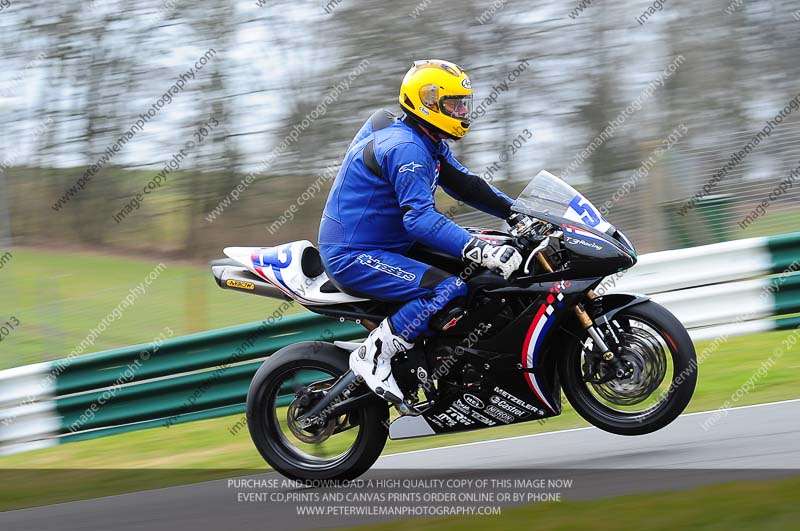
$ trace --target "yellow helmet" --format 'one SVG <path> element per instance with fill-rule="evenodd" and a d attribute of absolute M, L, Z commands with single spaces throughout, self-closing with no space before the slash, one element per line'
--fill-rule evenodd
<path fill-rule="evenodd" d="M 470 125 L 472 109 L 472 92 L 470 79 L 462 68 L 454 63 L 442 60 L 421 60 L 414 63 L 403 79 L 399 96 L 399 102 L 406 112 L 439 131 L 454 139 L 460 139 L 465 135 Z"/>

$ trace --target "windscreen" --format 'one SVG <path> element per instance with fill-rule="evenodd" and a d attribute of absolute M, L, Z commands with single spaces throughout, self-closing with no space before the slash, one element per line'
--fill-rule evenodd
<path fill-rule="evenodd" d="M 520 194 L 516 202 L 522 209 L 537 212 L 563 217 L 578 224 L 582 224 L 605 233 L 611 226 L 600 214 L 591 202 L 576 190 L 565 182 L 549 172 L 543 170 L 537 174 Z"/>

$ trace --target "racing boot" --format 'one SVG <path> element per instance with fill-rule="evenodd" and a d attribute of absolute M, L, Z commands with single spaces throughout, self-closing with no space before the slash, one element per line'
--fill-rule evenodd
<path fill-rule="evenodd" d="M 395 335 L 388 318 L 382 321 L 379 326 L 372 330 L 364 343 L 350 354 L 349 363 L 350 368 L 355 374 L 363 379 L 370 389 L 383 398 L 395 404 L 401 404 L 404 397 L 392 373 L 391 359 L 398 353 L 403 352 L 413 348 L 414 344 L 406 341 L 399 336 Z"/>

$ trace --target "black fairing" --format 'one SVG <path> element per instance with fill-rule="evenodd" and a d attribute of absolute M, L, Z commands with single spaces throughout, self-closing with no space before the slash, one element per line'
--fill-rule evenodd
<path fill-rule="evenodd" d="M 565 261 L 569 260 L 569 268 L 557 272 L 563 278 L 585 278 L 609 275 L 627 269 L 635 265 L 637 258 L 634 250 L 623 244 L 616 228 L 612 226 L 608 233 L 601 232 L 583 224 L 577 225 L 572 221 L 562 217 L 546 213 L 529 210 L 515 204 L 513 210 L 548 222 L 560 227 L 564 235 L 563 239 L 565 254 Z"/>
<path fill-rule="evenodd" d="M 606 236 L 599 233 L 593 234 L 594 238 L 579 234 L 567 234 L 568 227 L 565 225 L 564 244 L 570 266 L 570 278 L 579 278 L 605 276 L 633 267 L 636 259 L 618 244 Z"/>
<path fill-rule="evenodd" d="M 561 413 L 561 391 L 557 373 L 557 359 L 569 338 L 564 336 L 564 330 L 576 329 L 577 324 L 572 307 L 584 297 L 584 292 L 600 278 L 591 280 L 547 282 L 485 290 L 485 300 L 493 303 L 471 308 L 487 326 L 476 341 L 464 343 L 463 337 L 471 331 L 473 324 L 458 322 L 459 338 L 450 338 L 446 335 L 439 335 L 430 347 L 435 351 L 455 346 L 456 361 L 445 377 L 440 379 L 439 394 L 435 402 L 423 415 L 436 433 L 448 433 L 547 418 Z M 526 359 L 527 347 L 538 339 L 536 353 L 530 360 Z M 511 304 L 525 305 L 505 318 L 503 309 Z M 514 301 L 503 306 L 501 300 Z"/>

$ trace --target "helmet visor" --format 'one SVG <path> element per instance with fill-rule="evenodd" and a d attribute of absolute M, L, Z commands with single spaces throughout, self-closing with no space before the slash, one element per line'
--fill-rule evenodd
<path fill-rule="evenodd" d="M 445 96 L 441 98 L 439 104 L 441 112 L 446 115 L 460 120 L 469 122 L 472 111 L 472 107 L 473 99 L 472 95 L 464 95 L 460 96 Z"/>

